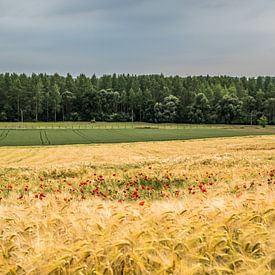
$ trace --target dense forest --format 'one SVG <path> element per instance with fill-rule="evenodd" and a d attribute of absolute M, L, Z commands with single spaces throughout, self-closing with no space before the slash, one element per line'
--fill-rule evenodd
<path fill-rule="evenodd" d="M 240 78 L 225 76 L 199 76 L 189 77 L 154 75 L 104 75 L 100 77 L 93 76 L 88 77 L 83 74 L 73 78 L 69 73 L 65 76 L 40 74 L 6 74 L 0 74 L 0 121 L 53 121 L 127 121 L 164 122 L 197 123 L 217 123 L 256 124 L 259 117 L 265 115 L 268 119 L 269 124 L 275 124 L 275 77 Z"/>

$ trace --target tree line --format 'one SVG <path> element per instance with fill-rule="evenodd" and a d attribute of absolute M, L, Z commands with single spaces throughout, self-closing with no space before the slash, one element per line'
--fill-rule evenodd
<path fill-rule="evenodd" d="M 10 73 L 0 74 L 0 121 L 54 121 L 142 121 L 147 122 L 212 123 L 256 124 L 258 119 L 263 115 L 267 117 L 270 124 L 275 124 L 275 77 L 259 77 L 255 78 L 220 76 L 190 76 L 186 77 L 157 75 L 136 75 L 122 74 L 104 75 L 100 77 L 93 75 L 89 77 L 83 74 L 75 77 L 69 74 L 65 76 L 58 75 L 36 74 L 31 75 Z"/>

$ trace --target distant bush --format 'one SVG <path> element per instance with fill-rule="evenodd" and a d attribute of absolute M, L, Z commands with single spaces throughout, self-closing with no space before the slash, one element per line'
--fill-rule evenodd
<path fill-rule="evenodd" d="M 258 120 L 258 124 L 261 125 L 264 129 L 268 123 L 268 120 L 266 116 L 262 115 Z"/>

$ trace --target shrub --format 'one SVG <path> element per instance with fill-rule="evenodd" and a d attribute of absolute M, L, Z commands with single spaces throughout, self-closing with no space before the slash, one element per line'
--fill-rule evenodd
<path fill-rule="evenodd" d="M 258 124 L 262 126 L 263 128 L 266 127 L 267 123 L 268 125 L 268 120 L 266 116 L 262 115 L 258 120 Z"/>

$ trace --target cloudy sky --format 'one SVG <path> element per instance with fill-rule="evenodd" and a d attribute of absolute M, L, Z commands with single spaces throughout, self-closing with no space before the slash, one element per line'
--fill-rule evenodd
<path fill-rule="evenodd" d="M 92 0 L 0 0 L 0 72 L 23 72 L 27 73 L 40 72 L 65 74 L 69 72 L 75 75 L 82 73 L 88 74 L 127 73 L 145 74 L 152 73 L 163 73 L 167 75 L 197 75 L 204 74 L 217 75 L 224 74 L 240 76 L 275 75 L 275 0 Z"/>

